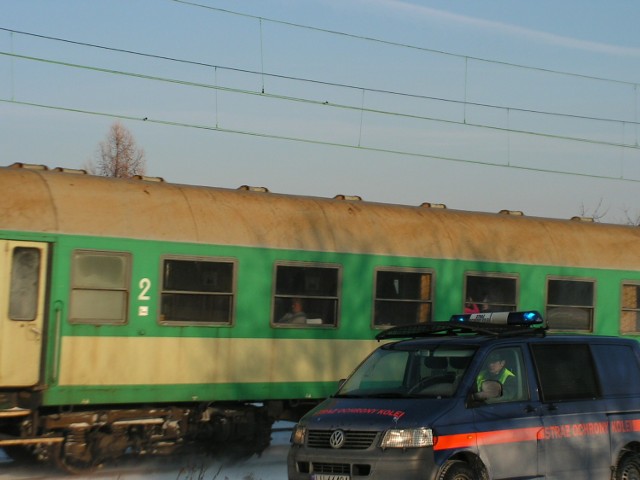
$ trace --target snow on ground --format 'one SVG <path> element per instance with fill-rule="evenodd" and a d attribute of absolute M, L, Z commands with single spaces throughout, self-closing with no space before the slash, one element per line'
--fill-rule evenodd
<path fill-rule="evenodd" d="M 234 462 L 224 459 L 201 455 L 175 458 L 149 457 L 128 460 L 115 465 L 108 465 L 90 475 L 70 476 L 43 465 L 17 465 L 5 456 L 0 456 L 0 480 L 98 480 L 220 480 L 282 480 L 287 478 L 286 460 L 292 424 L 287 422 L 278 422 L 274 427 L 271 446 L 260 456 L 254 456 L 242 462 Z"/>

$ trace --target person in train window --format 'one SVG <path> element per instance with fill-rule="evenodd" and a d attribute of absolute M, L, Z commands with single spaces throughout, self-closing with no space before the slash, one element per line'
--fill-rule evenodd
<path fill-rule="evenodd" d="M 298 298 L 293 298 L 291 302 L 291 311 L 285 314 L 280 320 L 281 323 L 300 324 L 305 324 L 307 317 L 303 307 L 303 303 L 302 299 Z"/>
<path fill-rule="evenodd" d="M 473 300 L 473 298 L 469 297 L 467 302 L 465 303 L 464 312 L 466 314 L 480 313 L 480 309 L 478 305 Z"/>

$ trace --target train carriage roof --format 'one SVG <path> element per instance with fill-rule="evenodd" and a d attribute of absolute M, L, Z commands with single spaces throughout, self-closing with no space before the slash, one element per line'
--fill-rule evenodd
<path fill-rule="evenodd" d="M 0 187 L 3 194 L 0 203 L 2 230 L 42 232 L 56 234 L 79 234 L 186 242 L 253 246 L 320 251 L 368 253 L 423 257 L 468 259 L 506 262 L 628 269 L 640 269 L 640 231 L 637 227 L 445 209 L 375 203 L 355 200 L 333 199 L 165 183 L 135 179 L 114 179 L 79 173 L 28 168 L 17 165 L 0 168 Z"/>

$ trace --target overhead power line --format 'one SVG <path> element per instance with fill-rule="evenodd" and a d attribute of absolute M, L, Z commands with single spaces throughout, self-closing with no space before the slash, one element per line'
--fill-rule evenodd
<path fill-rule="evenodd" d="M 635 86 L 640 85 L 636 82 L 632 82 L 571 72 L 532 66 L 465 55 L 399 42 L 392 41 L 368 36 L 358 35 L 350 33 L 291 22 L 248 14 L 198 3 L 193 1 L 185 0 L 170 0 L 176 3 L 222 13 L 253 19 L 260 21 L 283 25 L 296 28 L 303 29 L 370 42 L 442 55 L 452 57 L 471 60 L 522 69 L 592 80 L 616 83 L 626 85 Z"/>
<path fill-rule="evenodd" d="M 346 143 L 322 141 L 306 138 L 280 135 L 226 128 L 215 126 L 165 120 L 146 117 L 142 118 L 133 116 L 107 112 L 103 112 L 20 101 L 0 98 L 0 102 L 5 103 L 53 110 L 134 121 L 142 121 L 167 126 L 188 128 L 249 136 L 254 137 L 290 141 L 301 143 L 366 151 L 418 158 L 422 158 L 483 166 L 505 168 L 542 173 L 551 173 L 579 177 L 621 181 L 635 183 L 640 183 L 640 179 L 581 173 L 533 167 L 467 159 L 400 150 L 350 144 Z"/>
<path fill-rule="evenodd" d="M 125 49 L 96 44 L 12 29 L 0 26 L 0 31 L 80 46 L 147 58 L 226 71 L 313 84 L 388 95 L 454 104 L 532 114 L 547 115 L 563 118 L 617 123 L 634 124 L 640 123 L 630 120 L 563 113 L 493 104 L 410 93 L 386 89 L 381 89 L 357 85 L 326 81 L 262 71 L 258 71 L 198 61 L 143 52 L 129 49 Z M 637 86 L 640 88 L 640 84 L 634 84 L 617 80 L 611 80 L 595 77 L 581 77 L 585 78 Z M 500 64 L 501 62 L 471 57 L 461 57 L 492 63 Z M 204 7 L 214 10 L 218 10 L 228 13 L 235 13 L 229 11 L 212 7 Z M 181 3 L 191 3 L 178 0 L 171 0 Z M 512 65 L 522 68 L 530 68 L 525 66 Z M 261 18 L 242 14 L 236 14 L 256 18 Z M 548 71 L 552 73 L 563 73 L 554 71 Z M 456 56 L 454 53 L 446 55 Z M 2 53 L 9 55 L 6 51 Z"/>
<path fill-rule="evenodd" d="M 226 87 L 213 84 L 203 83 L 125 71 L 59 61 L 37 57 L 21 55 L 0 51 L 0 55 L 18 59 L 98 72 L 106 74 L 115 75 L 140 79 L 174 84 L 191 87 L 211 89 L 231 93 L 264 97 L 284 101 L 302 103 L 330 108 L 335 108 L 388 116 L 407 118 L 418 120 L 435 122 L 496 131 L 570 141 L 599 145 L 636 149 L 640 149 L 640 145 L 589 139 L 564 135 L 560 135 L 493 126 L 460 120 L 451 120 L 440 118 L 364 107 L 364 105 L 356 106 L 321 101 L 298 97 L 274 94 L 266 92 Z M 629 124 L 633 124 L 636 122 L 623 122 Z"/>

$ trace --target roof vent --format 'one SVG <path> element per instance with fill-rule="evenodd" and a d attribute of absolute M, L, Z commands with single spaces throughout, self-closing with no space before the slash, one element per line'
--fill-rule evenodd
<path fill-rule="evenodd" d="M 333 198 L 337 200 L 357 201 L 361 201 L 363 199 L 359 196 L 355 195 L 347 195 L 339 194 L 333 197 Z"/>
<path fill-rule="evenodd" d="M 11 165 L 10 164 L 10 168 L 19 168 L 33 170 L 48 170 L 48 167 L 45 165 L 23 163 L 18 162 Z"/>
<path fill-rule="evenodd" d="M 57 167 L 52 170 L 55 172 L 65 173 L 70 174 L 79 174 L 86 175 L 87 171 L 83 169 L 72 169 L 61 167 Z"/>
<path fill-rule="evenodd" d="M 238 187 L 238 190 L 248 191 L 255 192 L 259 192 L 268 193 L 269 189 L 265 187 L 260 187 L 245 185 L 241 185 L 243 186 Z"/>
<path fill-rule="evenodd" d="M 136 180 L 159 183 L 164 183 L 164 178 L 160 177 L 155 177 L 140 175 L 134 175 L 132 178 Z"/>
<path fill-rule="evenodd" d="M 510 210 L 504 209 L 499 211 L 499 214 L 505 215 L 518 216 L 524 216 L 524 213 L 521 211 Z"/>
<path fill-rule="evenodd" d="M 441 203 L 437 203 L 423 202 L 420 206 L 420 207 L 425 208 L 431 208 L 442 209 L 446 209 L 447 207 L 446 205 Z"/>

